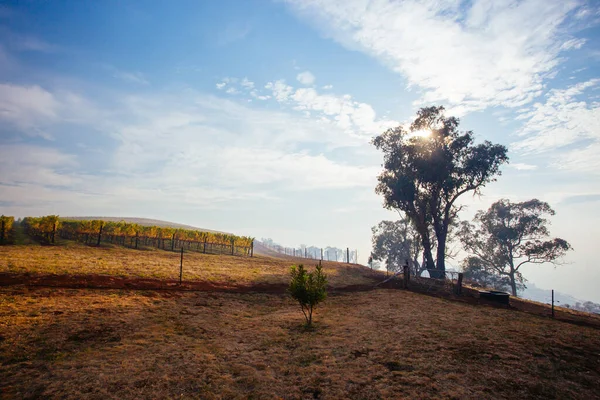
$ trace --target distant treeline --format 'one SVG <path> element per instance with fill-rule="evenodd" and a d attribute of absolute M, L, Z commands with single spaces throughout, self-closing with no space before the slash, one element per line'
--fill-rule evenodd
<path fill-rule="evenodd" d="M 55 214 L 42 217 L 26 217 L 21 222 L 24 232 L 42 243 L 53 244 L 59 238 L 91 244 L 110 243 L 134 248 L 149 247 L 173 250 L 184 248 L 201 252 L 246 255 L 252 255 L 253 238 L 222 233 L 176 228 L 153 226 L 146 226 L 122 221 L 118 222 L 112 222 L 100 220 L 74 220 L 62 219 Z M 6 218 L 6 226 L 12 225 L 13 217 L 3 217 L 2 222 Z"/>

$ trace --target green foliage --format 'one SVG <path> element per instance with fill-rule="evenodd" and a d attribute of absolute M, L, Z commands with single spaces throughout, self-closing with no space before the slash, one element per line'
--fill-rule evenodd
<path fill-rule="evenodd" d="M 0 245 L 3 244 L 7 244 L 9 241 L 9 237 L 11 233 L 13 227 L 14 221 L 14 217 L 12 216 L 7 216 L 1 215 L 0 218 Z"/>
<path fill-rule="evenodd" d="M 312 313 L 317 304 L 325 300 L 327 296 L 327 278 L 318 264 L 313 272 L 307 272 L 301 263 L 298 267 L 294 266 L 291 267 L 291 279 L 289 287 L 289 292 L 292 298 L 298 301 L 300 305 L 308 326 L 312 325 Z"/>
<path fill-rule="evenodd" d="M 166 248 L 165 241 L 170 244 L 169 248 L 174 247 L 190 246 L 195 243 L 197 247 L 205 242 L 217 246 L 229 247 L 233 244 L 238 252 L 242 251 L 248 253 L 254 238 L 245 236 L 240 236 L 214 232 L 207 232 L 196 230 L 154 226 L 143 226 L 133 223 L 129 223 L 122 221 L 114 222 L 99 220 L 62 220 L 57 216 L 47 216 L 38 218 L 26 217 L 23 221 L 26 232 L 31 236 L 36 237 L 47 242 L 53 242 L 53 234 L 57 233 L 62 238 L 93 244 L 99 244 L 100 240 L 123 245 L 129 243 L 130 247 L 138 243 L 138 239 L 143 239 L 145 243 L 149 241 L 157 248 Z M 174 242 L 178 246 L 173 246 Z"/>
<path fill-rule="evenodd" d="M 58 215 L 47 215 L 49 216 L 37 217 L 27 217 L 23 219 L 22 223 L 27 234 L 38 239 L 47 244 L 55 243 L 55 238 L 56 234 L 61 227 L 61 222 Z"/>
<path fill-rule="evenodd" d="M 461 132 L 458 129 L 459 122 L 458 118 L 444 116 L 444 107 L 428 107 L 419 110 L 417 117 L 408 131 L 402 126 L 388 130 L 375 138 L 372 143 L 384 154 L 384 170 L 379 176 L 376 192 L 384 197 L 385 207 L 403 212 L 414 224 L 422 239 L 427 269 L 438 269 L 440 278 L 444 276 L 445 266 L 446 245 L 449 228 L 460 209 L 455 204 L 457 198 L 468 192 L 479 194 L 482 188 L 500 174 L 500 166 L 508 161 L 506 146 L 492 144 L 488 141 L 475 145 L 473 131 Z M 418 131 L 429 131 L 429 135 L 424 136 L 412 135 Z M 436 244 L 432 243 L 429 232 L 434 232 Z M 435 261 L 432 252 L 435 244 L 437 253 Z"/>

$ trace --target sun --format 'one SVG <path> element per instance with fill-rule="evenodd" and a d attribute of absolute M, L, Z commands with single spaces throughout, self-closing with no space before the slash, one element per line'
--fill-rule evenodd
<path fill-rule="evenodd" d="M 411 133 L 413 137 L 424 137 L 422 138 L 428 137 L 431 135 L 431 131 L 429 130 L 414 130 L 416 131 L 412 131 Z"/>

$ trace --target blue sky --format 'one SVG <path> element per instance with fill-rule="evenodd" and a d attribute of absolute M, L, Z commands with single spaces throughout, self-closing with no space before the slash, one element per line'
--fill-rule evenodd
<path fill-rule="evenodd" d="M 517 202 L 535 197 L 549 202 L 557 210 L 550 232 L 571 241 L 575 249 L 562 266 L 525 266 L 524 275 L 539 287 L 551 288 L 599 302 L 596 246 L 599 235 L 600 165 L 600 9 L 597 2 L 580 0 L 460 1 L 291 0 L 287 1 L 163 1 L 125 2 L 33 1 L 5 2 L 0 11 L 0 212 L 13 215 L 97 215 L 151 217 L 272 239 L 286 245 L 331 245 L 356 248 L 363 263 L 370 252 L 370 228 L 383 219 L 396 218 L 396 214 L 383 210 L 374 189 L 382 158 L 368 142 L 375 134 L 410 120 L 420 106 L 440 104 L 462 120 L 461 128 L 475 131 L 477 137 L 509 146 L 511 161 L 498 181 L 488 186 L 481 198 L 464 197 L 466 219 L 502 196 Z"/>

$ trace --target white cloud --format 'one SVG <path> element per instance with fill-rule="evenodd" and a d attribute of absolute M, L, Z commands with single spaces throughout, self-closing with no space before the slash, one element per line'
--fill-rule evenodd
<path fill-rule="evenodd" d="M 286 84 L 284 80 L 279 80 L 274 82 L 268 82 L 265 86 L 265 88 L 271 90 L 276 100 L 280 102 L 284 102 L 288 100 L 289 96 L 294 92 L 292 87 Z"/>
<path fill-rule="evenodd" d="M 164 185 L 225 187 L 245 193 L 255 193 L 257 185 L 267 185 L 276 190 L 309 190 L 327 187 L 335 188 L 374 185 L 375 170 L 359 165 L 349 165 L 327 158 L 326 154 L 330 149 L 360 144 L 327 121 L 314 121 L 284 113 L 250 109 L 238 103 L 189 91 L 185 93 L 148 97 L 131 97 L 121 106 L 131 122 L 117 124 L 111 131 L 119 144 L 113 158 L 113 169 L 138 181 L 140 176 L 151 174 L 154 187 Z M 302 149 L 306 147 L 321 149 L 322 153 L 314 154 Z"/>
<path fill-rule="evenodd" d="M 520 170 L 525 170 L 523 171 L 532 170 L 536 170 L 538 167 L 535 165 L 524 163 L 513 163 L 509 164 L 509 166 L 515 169 Z"/>
<path fill-rule="evenodd" d="M 73 176 L 60 171 L 70 167 L 76 167 L 77 163 L 74 156 L 63 153 L 56 149 L 31 145 L 17 144 L 8 144 L 0 147 L 0 170 L 4 172 L 0 177 L 0 183 L 4 185 L 18 185 L 27 184 L 51 186 L 62 186 L 71 185 L 79 180 Z M 4 196 L 0 196 L 3 200 L 7 201 Z"/>
<path fill-rule="evenodd" d="M 583 173 L 600 174 L 600 141 L 597 140 L 582 148 L 573 150 L 563 155 L 556 157 L 555 165 L 560 169 L 574 171 Z"/>
<path fill-rule="evenodd" d="M 526 138 L 513 144 L 515 149 L 526 152 L 539 152 L 551 150 L 573 144 L 584 139 L 600 139 L 600 103 L 589 103 L 576 98 L 590 88 L 597 87 L 600 83 L 600 79 L 594 79 L 578 83 L 565 89 L 553 89 L 547 94 L 545 103 L 536 103 L 516 118 L 526 121 L 518 132 L 519 136 L 526 136 Z"/>
<path fill-rule="evenodd" d="M 555 165 L 559 168 L 581 172 L 600 172 L 600 166 L 598 154 L 600 154 L 600 103 L 587 101 L 579 99 L 586 91 L 598 89 L 600 85 L 600 79 L 592 79 L 585 82 L 581 82 L 564 89 L 552 89 L 548 94 L 545 102 L 535 104 L 524 112 L 520 114 L 518 118 L 524 120 L 524 124 L 517 134 L 525 138 L 511 145 L 514 149 L 523 153 L 539 153 L 548 152 L 552 153 Z"/>
<path fill-rule="evenodd" d="M 244 77 L 240 83 L 241 86 L 247 89 L 253 89 L 255 85 L 254 82 L 251 81 Z"/>
<path fill-rule="evenodd" d="M 48 122 L 56 119 L 60 108 L 60 103 L 54 95 L 37 85 L 27 86 L 23 86 L 8 84 L 0 84 L 0 120 L 7 122 L 15 126 L 21 131 L 31 136 L 41 136 L 47 139 L 52 139 L 51 135 L 43 130 L 43 126 Z"/>
<path fill-rule="evenodd" d="M 286 0 L 294 10 L 346 47 L 363 51 L 379 59 L 406 78 L 409 86 L 417 86 L 423 89 L 421 103 L 446 102 L 452 105 L 461 104 L 465 112 L 496 106 L 517 107 L 528 103 L 541 94 L 544 79 L 552 73 L 560 61 L 559 53 L 564 50 L 580 48 L 584 41 L 569 36 L 562 27 L 571 12 L 578 9 L 579 1 L 543 0 L 505 1 L 477 0 L 466 2 L 447 0 L 368 1 L 363 0 Z"/>
<path fill-rule="evenodd" d="M 324 85 L 322 88 L 322 89 L 327 90 L 331 90 L 333 87 L 334 86 L 330 84 L 328 85 Z"/>
<path fill-rule="evenodd" d="M 104 106 L 113 109 L 82 112 L 85 122 L 68 113 L 62 104 L 76 104 L 75 100 L 63 101 L 66 95 L 32 86 L 21 88 L 11 94 L 29 93 L 28 88 L 42 100 L 22 102 L 21 107 L 14 110 L 20 118 L 55 109 L 51 123 L 60 128 L 73 122 L 84 125 L 83 133 L 93 128 L 98 140 L 111 141 L 103 150 L 111 149 L 102 158 L 105 165 L 89 176 L 85 171 L 89 169 L 88 152 L 77 147 L 73 155 L 59 149 L 62 143 L 59 136 L 53 148 L 25 145 L 4 145 L 0 147 L 0 197 L 9 211 L 18 215 L 56 212 L 60 209 L 76 214 L 78 209 L 87 214 L 99 210 L 107 212 L 140 214 L 143 208 L 151 211 L 175 203 L 185 209 L 232 207 L 230 203 L 248 200 L 276 200 L 281 192 L 362 187 L 373 187 L 377 168 L 354 162 L 350 164 L 330 158 L 329 153 L 334 147 L 338 156 L 348 147 L 361 143 L 327 121 L 308 120 L 293 114 L 248 108 L 240 103 L 202 94 L 191 90 L 138 95 L 118 95 Z M 142 208 L 118 209 L 124 197 L 128 204 L 144 203 Z M 93 104 L 80 95 L 79 102 L 87 107 Z M 10 98 L 13 102 L 22 98 L 15 95 Z M 72 114 L 80 114 L 75 106 Z"/>
<path fill-rule="evenodd" d="M 298 81 L 304 85 L 313 85 L 315 81 L 315 76 L 309 71 L 305 71 L 300 73 L 299 73 L 296 78 Z"/>
<path fill-rule="evenodd" d="M 220 82 L 216 84 L 216 88 L 220 90 L 224 88 L 227 84 L 224 82 Z"/>
<path fill-rule="evenodd" d="M 320 94 L 313 88 L 294 88 L 286 84 L 283 80 L 269 82 L 265 87 L 271 90 L 276 100 L 285 104 L 291 104 L 294 109 L 306 112 L 317 111 L 322 119 L 329 120 L 343 130 L 350 131 L 360 135 L 370 136 L 380 133 L 389 128 L 400 125 L 397 121 L 382 119 L 377 119 L 375 110 L 368 104 L 357 102 L 349 95 Z"/>

